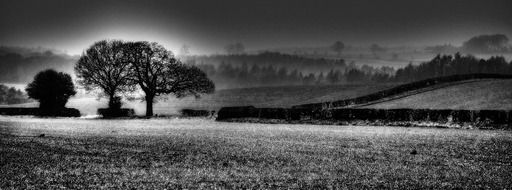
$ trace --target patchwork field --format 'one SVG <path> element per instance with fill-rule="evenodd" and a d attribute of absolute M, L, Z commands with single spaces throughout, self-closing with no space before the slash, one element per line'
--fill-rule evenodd
<path fill-rule="evenodd" d="M 178 188 L 322 188 L 416 188 L 441 189 L 461 188 L 478 189 L 483 188 L 500 189 L 512 187 L 512 132 L 497 130 L 467 130 L 423 128 L 305 125 L 230 123 L 216 122 L 206 119 L 152 119 L 108 120 L 59 118 L 55 119 L 24 117 L 0 117 L 0 189 L 7 189 L 11 187 L 37 189 L 74 188 L 145 188 L 149 189 Z M 36 137 L 43 133 L 45 137 Z"/>

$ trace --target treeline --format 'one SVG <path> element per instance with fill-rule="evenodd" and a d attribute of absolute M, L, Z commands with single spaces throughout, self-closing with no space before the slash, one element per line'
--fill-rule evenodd
<path fill-rule="evenodd" d="M 336 84 L 347 83 L 372 82 L 389 81 L 394 72 L 394 68 L 388 67 L 375 68 L 366 65 L 360 68 L 355 66 L 350 67 L 350 69 L 331 69 L 326 72 L 312 73 L 304 73 L 303 71 L 296 69 L 289 69 L 286 67 L 275 67 L 271 65 L 262 66 L 256 65 L 248 66 L 248 64 L 237 67 L 227 63 L 222 63 L 217 67 L 208 64 L 196 65 L 202 70 L 206 72 L 208 76 L 212 79 L 219 88 L 237 88 L 244 87 L 267 86 L 300 85 Z"/>
<path fill-rule="evenodd" d="M 366 65 L 360 66 L 353 64 L 339 64 L 344 67 L 324 67 L 317 72 L 313 72 L 290 66 L 295 64 L 291 62 L 284 64 L 251 64 L 233 61 L 229 62 L 222 62 L 218 65 L 205 63 L 196 65 L 200 68 L 216 83 L 219 88 L 233 88 L 263 86 L 304 85 L 332 84 L 363 83 L 410 82 L 430 78 L 453 75 L 480 73 L 507 74 L 512 74 L 512 62 L 508 63 L 503 56 L 496 56 L 485 59 L 479 59 L 471 55 L 463 55 L 457 53 L 453 55 L 438 55 L 431 60 L 417 65 L 410 64 L 397 70 L 391 67 L 382 67 L 378 68 Z M 261 56 L 266 57 L 273 55 L 279 57 L 298 57 L 295 56 L 277 53 L 267 53 Z M 236 57 L 249 55 L 231 55 Z M 310 58 L 303 58 L 306 60 L 315 60 Z M 319 64 L 326 60 L 320 59 Z"/>
<path fill-rule="evenodd" d="M 192 56 L 183 58 L 186 63 L 198 66 L 202 70 L 214 81 L 217 87 L 222 88 L 235 88 L 265 86 L 301 85 L 332 84 L 370 82 L 389 81 L 395 70 L 391 67 L 384 67 L 376 68 L 366 65 L 359 67 L 353 62 L 346 64 L 343 59 L 337 59 L 309 58 L 281 53 L 275 52 L 263 52 L 258 54 L 239 54 L 223 55 L 201 56 Z"/>
<path fill-rule="evenodd" d="M 284 67 L 291 70 L 296 69 L 303 72 L 315 73 L 326 72 L 332 69 L 339 70 L 344 70 L 347 68 L 355 65 L 354 63 L 348 64 L 343 59 L 339 59 L 309 58 L 296 55 L 285 54 L 276 52 L 264 52 L 257 54 L 236 54 L 222 55 L 200 56 L 189 56 L 181 59 L 186 63 L 198 65 L 205 65 L 203 64 L 211 65 L 218 67 L 222 64 L 229 64 L 235 67 L 240 67 L 244 65 L 251 67 L 256 64 L 260 67 L 267 66 L 272 66 L 276 68 Z"/>
<path fill-rule="evenodd" d="M 20 90 L 13 87 L 10 87 L 10 88 L 2 84 L 0 84 L 0 104 L 16 104 L 28 102 L 28 100 L 25 94 Z"/>
<path fill-rule="evenodd" d="M 471 55 L 462 55 L 459 53 L 452 55 L 438 55 L 430 61 L 415 65 L 410 64 L 403 68 L 397 70 L 395 76 L 389 79 L 398 82 L 408 82 L 421 80 L 429 78 L 461 74 L 482 73 L 505 74 L 512 74 L 512 62 L 508 63 L 503 56 L 494 56 L 487 59 L 479 59 Z"/>
<path fill-rule="evenodd" d="M 52 68 L 63 71 L 69 72 L 73 72 L 73 65 L 76 61 L 77 58 L 63 54 L 57 54 L 50 51 L 40 52 L 33 52 L 29 53 L 25 52 L 14 52 L 18 50 L 16 49 L 2 48 L 0 52 L 0 82 L 11 83 L 28 83 L 37 72 L 47 69 Z"/>

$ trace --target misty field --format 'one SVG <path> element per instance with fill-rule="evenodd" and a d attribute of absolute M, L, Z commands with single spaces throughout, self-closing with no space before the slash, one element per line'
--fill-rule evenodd
<path fill-rule="evenodd" d="M 154 105 L 154 113 L 161 115 L 174 115 L 179 113 L 181 109 L 187 108 L 192 109 L 218 110 L 222 107 L 229 106 L 243 106 L 252 105 L 258 107 L 290 107 L 294 105 L 309 103 L 315 103 L 327 101 L 332 101 L 360 96 L 386 89 L 398 85 L 394 83 L 385 83 L 381 84 L 355 84 L 333 85 L 303 86 L 258 87 L 252 88 L 224 89 L 218 90 L 214 93 L 205 95 L 198 99 L 191 97 L 187 97 L 180 99 L 175 98 L 171 96 L 165 97 L 161 97 Z M 80 94 L 75 97 L 71 97 L 66 107 L 79 109 L 82 115 L 96 115 L 98 108 L 107 107 L 108 102 L 105 98 L 98 100 L 97 96 L 93 94 Z M 141 115 L 145 114 L 145 103 L 139 100 L 127 101 L 123 101 L 123 107 L 135 109 L 136 114 Z M 0 105 L 0 107 L 38 107 L 38 101 L 29 103 L 12 105 Z"/>
<path fill-rule="evenodd" d="M 465 81 L 464 83 L 431 90 L 427 89 L 422 93 L 405 96 L 395 99 L 381 101 L 367 106 L 363 106 L 363 108 L 390 109 L 408 108 L 419 109 L 455 109 L 478 110 L 512 110 L 512 79 L 485 79 L 483 80 L 477 80 Z"/>
<path fill-rule="evenodd" d="M 325 188 L 347 187 L 352 188 L 504 188 L 512 186 L 512 132 L 497 130 L 475 130 L 357 126 L 293 125 L 278 125 L 216 122 L 208 119 L 143 119 L 121 120 L 69 119 L 53 119 L 22 117 L 0 117 L 0 188 L 106 188 L 200 188 L 204 187 L 251 188 L 277 188 L 281 187 L 300 188 L 312 187 Z M 34 137 L 44 133 L 45 137 Z"/>

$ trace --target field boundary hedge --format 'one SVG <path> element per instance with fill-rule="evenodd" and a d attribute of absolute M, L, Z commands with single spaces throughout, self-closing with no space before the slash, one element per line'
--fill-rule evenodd
<path fill-rule="evenodd" d="M 105 118 L 125 117 L 131 117 L 135 116 L 135 112 L 134 109 L 124 108 L 117 109 L 103 108 L 99 108 L 97 111 L 98 115 L 100 115 Z"/>
<path fill-rule="evenodd" d="M 292 106 L 292 108 L 303 109 L 324 109 L 337 108 L 344 107 L 352 105 L 365 104 L 374 101 L 380 100 L 389 97 L 397 95 L 410 91 L 417 90 L 431 86 L 445 83 L 476 79 L 512 79 L 512 75 L 479 73 L 474 74 L 454 75 L 427 79 L 401 85 L 385 90 L 384 90 L 367 95 L 354 98 L 329 102 L 315 103 Z"/>
<path fill-rule="evenodd" d="M 301 108 L 256 108 L 252 106 L 247 106 L 243 107 L 225 107 L 220 109 L 217 117 L 217 121 L 229 121 L 235 119 L 246 119 L 269 120 L 274 119 L 286 121 L 293 123 L 297 123 L 306 122 L 314 120 L 323 121 L 347 121 L 347 122 L 360 120 L 369 121 L 398 122 L 425 122 L 448 123 L 457 123 L 461 124 L 466 123 L 492 125 L 504 125 L 508 128 L 512 128 L 512 110 L 456 110 L 442 109 L 438 110 L 434 109 L 372 109 L 368 108 L 364 109 L 352 108 L 330 109 L 324 110 Z"/>
<path fill-rule="evenodd" d="M 0 115 L 26 115 L 45 116 L 49 116 L 70 117 L 80 117 L 81 115 L 78 109 L 72 108 L 65 108 L 53 113 L 48 113 L 39 109 L 40 108 L 34 108 L 14 107 L 7 107 L 9 108 L 2 107 L 4 108 L 0 108 Z"/>

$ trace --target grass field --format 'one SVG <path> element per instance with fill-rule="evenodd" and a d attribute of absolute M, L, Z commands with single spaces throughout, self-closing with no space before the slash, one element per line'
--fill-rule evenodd
<path fill-rule="evenodd" d="M 397 84 L 389 84 L 373 84 L 329 85 L 307 86 L 294 86 L 268 87 L 233 89 L 218 90 L 213 94 L 205 95 L 199 99 L 192 97 L 187 97 L 182 99 L 178 99 L 171 97 L 167 99 L 160 99 L 154 106 L 154 114 L 177 114 L 183 108 L 199 109 L 214 110 L 218 110 L 222 107 L 229 106 L 244 106 L 251 105 L 259 107 L 290 107 L 298 104 L 322 102 L 357 97 L 389 88 Z M 107 100 L 103 99 L 99 100 L 93 95 L 83 95 L 76 97 L 72 97 L 69 101 L 66 106 L 79 109 L 82 115 L 92 115 L 96 114 L 98 108 L 102 108 L 107 106 Z M 137 114 L 142 115 L 145 113 L 145 103 L 139 100 L 134 101 L 124 101 L 123 107 L 134 108 Z M 38 102 L 17 105 L 9 105 L 15 107 L 38 107 Z"/>
<path fill-rule="evenodd" d="M 391 109 L 402 108 L 425 109 L 457 109 L 480 110 L 484 109 L 495 110 L 512 110 L 512 79 L 487 79 L 485 80 L 476 80 L 465 83 L 427 91 L 412 95 L 400 98 L 364 106 L 364 108 Z"/>
<path fill-rule="evenodd" d="M 211 188 L 215 187 L 238 188 L 424 188 L 432 189 L 463 188 L 477 189 L 481 188 L 502 189 L 511 188 L 512 182 L 512 132 L 497 130 L 471 130 L 358 126 L 343 126 L 229 123 L 216 122 L 206 119 L 147 119 L 120 120 L 55 119 L 24 117 L 0 117 L 0 189 L 7 189 L 11 187 L 43 189 L 68 188 L 146 188 L 150 189 L 177 188 Z M 44 137 L 30 137 L 44 134 Z"/>

